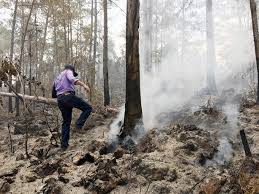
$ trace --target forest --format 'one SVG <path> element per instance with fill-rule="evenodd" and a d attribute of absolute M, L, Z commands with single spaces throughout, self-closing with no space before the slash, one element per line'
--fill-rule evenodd
<path fill-rule="evenodd" d="M 259 0 L 0 0 L 0 194 L 188 194 L 259 194 L 259 29 L 258 25 L 259 13 Z"/>

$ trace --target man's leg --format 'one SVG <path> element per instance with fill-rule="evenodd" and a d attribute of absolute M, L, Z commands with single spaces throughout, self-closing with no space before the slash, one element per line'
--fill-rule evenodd
<path fill-rule="evenodd" d="M 77 127 L 79 128 L 83 128 L 84 125 L 87 119 L 90 115 L 92 111 L 92 108 L 87 102 L 80 98 L 76 96 L 73 96 L 72 101 L 71 99 L 71 103 L 73 103 L 73 107 L 74 107 L 81 110 L 82 112 L 76 123 Z"/>
<path fill-rule="evenodd" d="M 63 106 L 59 104 L 59 107 L 62 113 L 63 121 L 62 125 L 61 142 L 61 147 L 63 148 L 67 148 L 69 146 L 68 141 L 69 143 L 70 132 L 70 128 L 72 117 L 72 108 L 68 108 Z"/>

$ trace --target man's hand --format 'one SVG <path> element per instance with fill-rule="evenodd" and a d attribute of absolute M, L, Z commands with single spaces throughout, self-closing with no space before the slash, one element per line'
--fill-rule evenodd
<path fill-rule="evenodd" d="M 86 94 L 89 94 L 90 92 L 90 88 L 86 85 L 85 84 L 84 88 L 86 92 Z"/>
<path fill-rule="evenodd" d="M 79 85 L 83 87 L 86 92 L 86 96 L 87 95 L 90 93 L 90 89 L 86 84 L 79 80 L 78 79 L 75 83 L 75 85 Z"/>

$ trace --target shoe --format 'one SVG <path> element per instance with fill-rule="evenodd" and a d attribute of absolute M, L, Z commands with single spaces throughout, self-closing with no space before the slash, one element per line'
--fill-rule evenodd
<path fill-rule="evenodd" d="M 69 145 L 61 145 L 61 149 L 62 151 L 66 151 L 68 149 Z"/>
<path fill-rule="evenodd" d="M 80 126 L 76 126 L 74 130 L 75 133 L 84 134 L 85 133 L 84 128 Z"/>
<path fill-rule="evenodd" d="M 83 127 L 81 126 L 76 125 L 75 128 L 77 130 L 83 130 Z"/>

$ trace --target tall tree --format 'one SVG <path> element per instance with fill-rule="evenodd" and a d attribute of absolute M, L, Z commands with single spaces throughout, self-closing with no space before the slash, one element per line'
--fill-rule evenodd
<path fill-rule="evenodd" d="M 12 26 L 11 44 L 10 53 L 10 58 L 11 62 L 13 60 L 14 48 L 14 38 L 16 23 L 17 14 L 18 0 L 16 0 L 15 3 L 14 13 L 13 17 Z M 12 112 L 12 99 L 13 98 L 9 97 L 9 112 Z M 11 87 L 12 84 L 12 76 L 9 77 L 9 83 Z M 9 92 L 12 92 L 11 88 L 9 86 Z"/>
<path fill-rule="evenodd" d="M 108 24 L 107 13 L 108 11 L 107 0 L 103 0 L 104 19 L 104 30 L 103 47 L 103 70 L 104 88 L 104 106 L 106 106 L 110 105 L 110 101 L 109 86 L 109 82 L 108 65 Z"/>
<path fill-rule="evenodd" d="M 139 23 L 140 19 L 139 12 L 139 0 L 127 0 L 127 13 L 126 36 L 126 101 L 125 108 L 124 125 L 121 131 L 120 136 L 121 138 L 125 138 L 125 137 L 134 133 L 134 129 L 137 123 L 142 121 L 142 108 L 141 104 L 140 81 L 140 73 L 139 50 Z"/>
<path fill-rule="evenodd" d="M 259 37 L 258 26 L 257 13 L 257 9 L 255 0 L 250 0 L 250 6 L 252 19 L 253 33 L 254 39 L 255 51 L 256 61 L 258 76 L 257 95 L 256 105 L 257 104 L 259 104 Z"/>
<path fill-rule="evenodd" d="M 44 29 L 44 33 L 43 38 L 41 52 L 39 61 L 40 65 L 40 68 L 43 64 L 43 60 L 45 51 L 46 43 L 47 33 L 49 22 L 49 18 L 52 10 L 51 5 L 51 3 L 49 3 L 46 17 Z M 56 33 L 56 29 L 54 29 L 55 32 L 53 33 Z M 55 24 L 54 27 L 55 28 L 56 28 Z M 39 77 L 40 79 L 40 74 Z"/>
<path fill-rule="evenodd" d="M 216 58 L 215 49 L 214 28 L 214 23 L 212 7 L 213 8 L 212 0 L 206 0 L 206 23 L 207 41 L 207 86 L 210 93 L 211 94 L 216 94 L 217 92 L 217 88 L 216 86 L 215 75 Z"/>
<path fill-rule="evenodd" d="M 148 72 L 152 72 L 152 41 L 153 43 L 152 34 L 152 28 L 153 22 L 152 18 L 153 14 L 153 0 L 145 0 L 144 3 L 144 22 L 143 20 L 144 26 L 144 59 L 145 71 Z"/>
<path fill-rule="evenodd" d="M 31 18 L 32 13 L 35 3 L 36 0 L 33 0 L 31 6 L 30 10 L 25 26 L 24 31 L 22 33 L 21 47 L 20 60 L 19 58 L 20 62 L 20 66 L 22 66 L 22 64 L 24 68 L 23 58 L 24 52 L 24 47 L 26 35 L 28 30 L 29 22 Z M 19 116 L 20 114 L 19 103 L 19 99 L 17 96 L 15 105 L 16 107 L 16 116 Z M 16 82 L 16 92 L 19 93 L 20 91 L 20 84 L 18 79 Z M 23 67 L 23 72 L 24 70 L 24 69 Z"/>
<path fill-rule="evenodd" d="M 98 17 L 97 6 L 97 0 L 95 0 L 94 3 L 94 22 L 95 20 L 94 25 L 94 36 L 93 43 L 94 41 L 93 48 L 93 55 L 91 67 L 91 78 L 90 82 L 91 88 L 90 100 L 93 101 L 95 90 L 95 83 L 96 67 L 97 51 L 97 27 L 98 19 L 97 15 Z"/>

